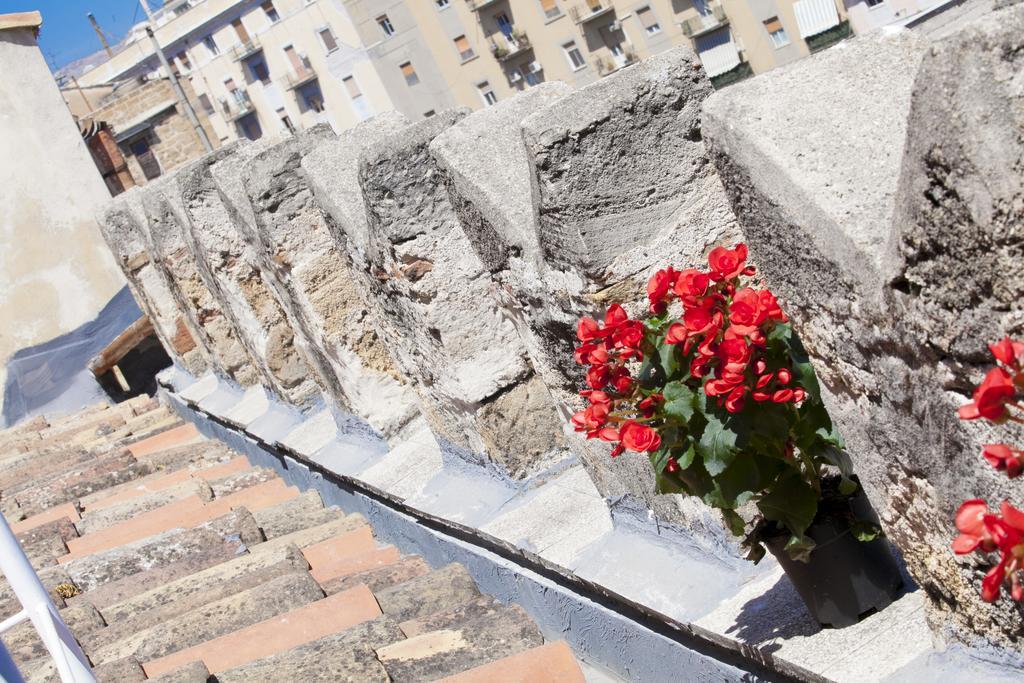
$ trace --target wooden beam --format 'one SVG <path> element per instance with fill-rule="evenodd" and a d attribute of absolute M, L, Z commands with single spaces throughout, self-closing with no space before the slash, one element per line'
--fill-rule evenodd
<path fill-rule="evenodd" d="M 89 361 L 88 368 L 97 378 L 109 371 L 129 352 L 145 339 L 155 333 L 153 325 L 148 316 L 144 315 L 133 323 L 108 345 Z"/>

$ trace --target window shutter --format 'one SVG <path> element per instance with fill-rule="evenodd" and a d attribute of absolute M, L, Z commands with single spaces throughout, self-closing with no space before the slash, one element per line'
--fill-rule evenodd
<path fill-rule="evenodd" d="M 338 47 L 330 28 L 326 28 L 320 31 L 320 35 L 327 50 L 332 51 Z"/>
<path fill-rule="evenodd" d="M 470 50 L 470 46 L 468 41 L 465 36 L 460 36 L 454 39 L 456 48 L 460 53 L 464 53 Z"/>
<path fill-rule="evenodd" d="M 657 23 L 652 12 L 649 7 L 645 7 L 637 11 L 637 16 L 644 29 L 649 29 Z"/>
<path fill-rule="evenodd" d="M 343 82 L 351 98 L 354 99 L 362 95 L 353 77 L 350 76 L 343 79 Z"/>
<path fill-rule="evenodd" d="M 770 19 L 765 21 L 764 24 L 766 29 L 769 34 L 774 33 L 783 29 L 783 27 L 778 17 L 773 17 Z"/>
<path fill-rule="evenodd" d="M 400 68 L 404 76 L 409 77 L 414 75 L 415 71 L 411 63 L 408 62 L 401 65 L 400 64 Z"/>
<path fill-rule="evenodd" d="M 540 0 L 541 5 L 542 9 L 546 14 L 550 14 L 551 12 L 555 11 L 556 7 L 556 0 Z"/>

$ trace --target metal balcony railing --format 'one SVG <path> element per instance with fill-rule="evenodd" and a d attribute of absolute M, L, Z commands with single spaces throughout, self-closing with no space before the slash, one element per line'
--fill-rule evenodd
<path fill-rule="evenodd" d="M 234 91 L 229 97 L 221 100 L 221 104 L 224 116 L 231 121 L 236 120 L 255 110 L 255 108 L 247 92 L 239 89 Z"/>
<path fill-rule="evenodd" d="M 724 25 L 728 24 L 728 19 L 722 6 L 718 3 L 708 3 L 706 6 L 710 12 L 706 14 L 695 17 L 680 23 L 680 26 L 684 34 L 691 38 L 699 36 L 717 29 Z"/>
<path fill-rule="evenodd" d="M 516 30 L 509 36 L 502 35 L 492 38 L 491 49 L 492 54 L 499 62 L 503 62 L 523 54 L 533 48 L 529 38 L 525 32 Z"/>
<path fill-rule="evenodd" d="M 261 44 L 257 37 L 251 37 L 246 41 L 241 43 L 231 48 L 231 56 L 234 61 L 241 61 L 263 50 Z"/>
<path fill-rule="evenodd" d="M 586 3 L 575 5 L 569 8 L 569 13 L 573 20 L 577 24 L 585 24 L 592 21 L 609 14 L 615 10 L 609 0 L 588 0 Z"/>
<path fill-rule="evenodd" d="M 307 59 L 303 58 L 301 67 L 292 69 L 286 73 L 285 79 L 287 89 L 291 90 L 317 79 L 317 74 Z"/>

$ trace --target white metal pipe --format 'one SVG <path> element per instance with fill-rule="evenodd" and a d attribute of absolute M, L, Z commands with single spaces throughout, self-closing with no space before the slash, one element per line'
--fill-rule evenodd
<path fill-rule="evenodd" d="M 23 608 L 22 610 L 0 623 L 0 635 L 14 626 L 29 618 L 28 614 Z"/>
<path fill-rule="evenodd" d="M 62 681 L 66 683 L 96 683 L 87 659 L 62 619 L 9 526 L 4 516 L 0 513 L 0 567 L 12 590 L 22 606 L 24 612 L 33 624 L 54 662 Z"/>

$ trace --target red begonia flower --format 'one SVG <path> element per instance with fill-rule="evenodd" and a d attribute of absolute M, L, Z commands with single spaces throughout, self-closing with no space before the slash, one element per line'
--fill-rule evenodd
<path fill-rule="evenodd" d="M 721 246 L 717 247 L 710 252 L 708 260 L 711 271 L 711 279 L 716 281 L 727 280 L 737 277 L 744 271 L 748 251 L 745 244 L 741 243 L 731 250 Z"/>
<path fill-rule="evenodd" d="M 686 341 L 688 334 L 687 328 L 681 323 L 672 323 L 666 333 L 665 344 L 678 344 Z"/>
<path fill-rule="evenodd" d="M 982 499 L 971 499 L 962 503 L 957 512 L 955 518 L 956 528 L 962 533 L 954 539 L 952 546 L 955 553 L 960 554 L 966 554 L 972 552 L 984 544 L 983 550 L 988 551 L 994 549 L 995 545 L 985 528 L 984 517 L 990 513 L 987 505 Z"/>
<path fill-rule="evenodd" d="M 663 303 L 676 284 L 680 274 L 670 267 L 666 269 L 657 271 L 648 281 L 647 290 L 649 300 L 652 306 Z"/>
<path fill-rule="evenodd" d="M 1001 363 L 1007 366 L 1016 367 L 1024 358 L 1024 342 L 1013 340 L 1007 336 L 1002 340 L 994 344 L 990 344 L 989 348 L 994 358 Z"/>
<path fill-rule="evenodd" d="M 1001 368 L 994 368 L 989 371 L 984 379 L 974 392 L 972 402 L 959 408 L 958 414 L 961 419 L 968 420 L 976 419 L 980 417 L 991 420 L 999 420 L 1007 415 L 1005 404 L 1015 396 L 1015 390 L 1011 376 Z"/>
<path fill-rule="evenodd" d="M 697 299 L 705 294 L 710 284 L 710 279 L 709 275 L 694 269 L 686 269 L 680 273 L 674 285 L 674 292 L 678 296 L 686 303 L 693 304 Z"/>
<path fill-rule="evenodd" d="M 984 601 L 989 602 L 993 602 L 997 600 L 1000 594 L 1001 587 L 1005 579 L 1005 569 L 1008 561 L 1008 557 L 1004 555 L 1000 562 L 995 566 L 991 568 L 982 581 L 982 587 L 981 596 Z"/>
<path fill-rule="evenodd" d="M 1022 465 L 1019 453 L 1015 451 L 1005 444 L 986 444 L 984 448 L 982 455 L 996 470 L 1005 470 L 1009 478 L 1015 478 L 1021 474 L 1022 470 Z"/>
<path fill-rule="evenodd" d="M 655 430 L 645 425 L 632 421 L 627 421 L 620 429 L 622 445 L 628 450 L 635 452 L 652 452 L 660 448 L 661 438 Z"/>

